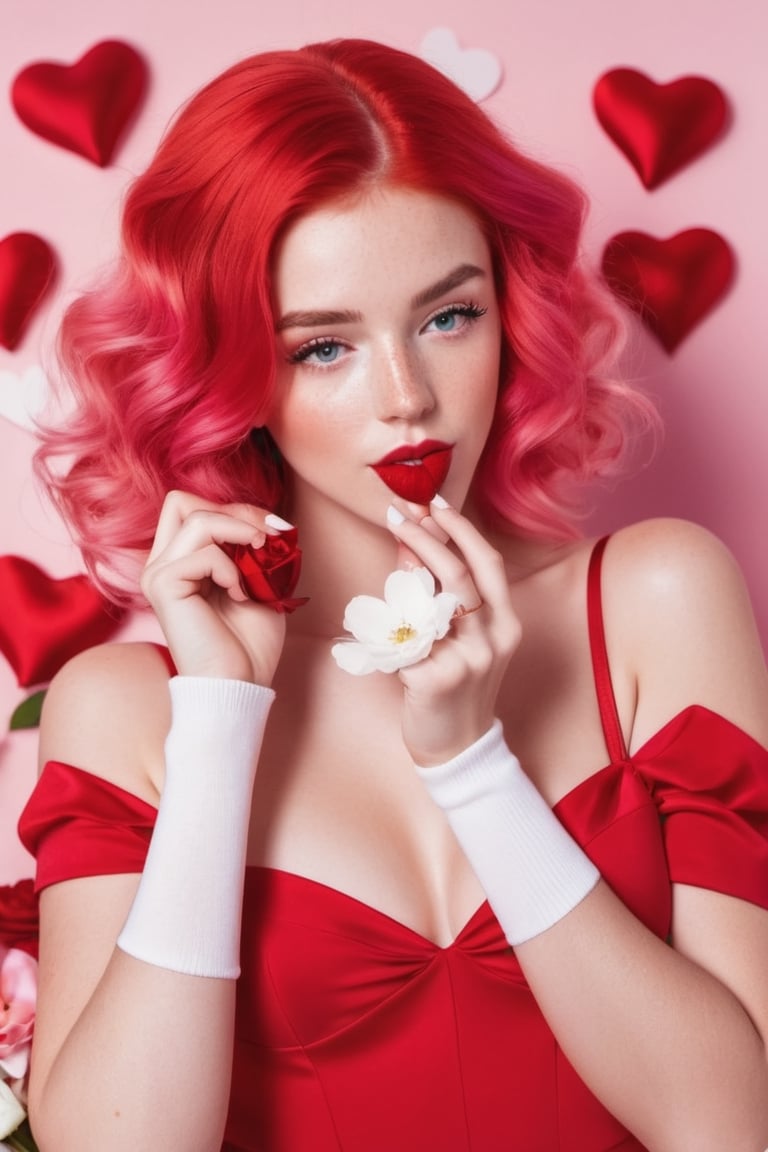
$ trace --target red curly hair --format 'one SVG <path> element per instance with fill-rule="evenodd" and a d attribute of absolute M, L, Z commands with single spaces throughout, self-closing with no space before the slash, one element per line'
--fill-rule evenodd
<path fill-rule="evenodd" d="M 59 360 L 77 404 L 66 422 L 44 431 L 35 463 L 70 527 L 95 583 L 117 602 L 137 601 L 137 567 L 150 547 L 162 500 L 169 489 L 186 489 L 215 502 L 245 501 L 280 510 L 285 481 L 278 448 L 261 427 L 274 386 L 275 360 L 270 266 L 276 243 L 290 222 L 319 204 L 377 182 L 449 196 L 473 210 L 491 245 L 503 327 L 502 372 L 495 420 L 473 486 L 481 511 L 493 522 L 530 535 L 574 536 L 575 484 L 607 470 L 621 456 L 630 417 L 650 420 L 649 401 L 608 376 L 624 327 L 607 292 L 579 266 L 579 243 L 586 205 L 583 192 L 564 176 L 522 154 L 470 98 L 432 66 L 412 55 L 369 41 L 341 40 L 249 57 L 213 80 L 180 111 L 146 172 L 131 185 L 123 210 L 121 259 L 104 280 L 69 306 L 60 331 Z"/>

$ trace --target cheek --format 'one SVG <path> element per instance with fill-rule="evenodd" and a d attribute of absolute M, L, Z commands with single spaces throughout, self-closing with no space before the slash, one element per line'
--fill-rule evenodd
<path fill-rule="evenodd" d="M 489 339 L 481 355 L 478 359 L 478 366 L 482 365 L 478 374 L 478 388 L 476 396 L 478 407 L 485 411 L 494 410 L 500 385 L 501 365 L 501 350 L 500 339 Z"/>
<path fill-rule="evenodd" d="M 352 404 L 344 402 L 329 389 L 302 383 L 302 387 L 296 387 L 283 393 L 281 400 L 275 406 L 267 422 L 267 426 L 284 458 L 293 469 L 300 471 L 313 460 L 321 459 L 327 462 L 338 450 L 339 443 L 348 443 L 360 433 L 359 420 Z"/>
<path fill-rule="evenodd" d="M 302 389 L 297 386 L 292 373 L 278 371 L 273 399 L 265 424 L 286 459 L 290 458 L 292 445 L 311 443 L 310 432 L 313 422 L 317 420 L 317 397 L 312 389 Z"/>
<path fill-rule="evenodd" d="M 294 468 L 296 459 L 303 457 L 312 448 L 313 440 L 317 443 L 318 435 L 312 436 L 313 419 L 303 407 L 297 410 L 282 405 L 279 410 L 272 414 L 267 424 L 268 429 L 285 461 Z M 315 432 L 319 431 L 315 425 Z"/>

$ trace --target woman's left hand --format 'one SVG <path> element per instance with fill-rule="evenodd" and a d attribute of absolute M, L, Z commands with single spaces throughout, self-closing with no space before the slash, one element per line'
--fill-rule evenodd
<path fill-rule="evenodd" d="M 428 509 L 433 523 L 447 539 L 446 543 L 429 527 L 407 516 L 402 523 L 389 522 L 390 530 L 406 549 L 433 574 L 442 591 L 453 593 L 467 614 L 456 616 L 447 635 L 433 646 L 429 657 L 398 672 L 405 689 L 402 727 L 405 744 L 414 762 L 425 767 L 445 762 L 475 742 L 490 728 L 496 713 L 496 701 L 501 681 L 521 636 L 520 623 L 512 607 L 503 556 L 491 546 L 469 520 L 452 507 L 439 507 L 439 502 Z"/>

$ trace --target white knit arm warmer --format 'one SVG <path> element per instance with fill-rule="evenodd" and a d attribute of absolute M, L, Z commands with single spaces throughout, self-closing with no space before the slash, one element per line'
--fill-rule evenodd
<path fill-rule="evenodd" d="M 150 964 L 193 975 L 232 978 L 239 976 L 240 927 L 247 842 L 253 783 L 265 726 L 275 692 L 255 684 L 227 679 L 176 676 L 169 681 L 173 717 L 165 746 L 165 782 L 151 843 L 137 893 L 117 943 L 122 950 Z"/>
<path fill-rule="evenodd" d="M 562 825 L 505 744 L 501 722 L 497 719 L 490 730 L 474 744 L 443 765 L 415 768 L 436 803 L 443 810 L 482 887 L 510 945 L 519 945 L 546 930 L 567 914 L 593 889 L 601 874 Z"/>

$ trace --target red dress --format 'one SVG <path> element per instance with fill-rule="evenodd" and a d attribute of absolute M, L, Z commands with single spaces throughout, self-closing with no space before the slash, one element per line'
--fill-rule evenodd
<path fill-rule="evenodd" d="M 561 1052 L 487 903 L 479 908 L 451 945 L 443 949 L 388 916 L 326 885 L 285 872 L 250 866 L 246 878 L 233 1085 L 224 1152 L 643 1152 L 640 1144 L 592 1095 Z M 599 578 L 602 541 L 593 552 L 588 583 L 589 626 L 597 691 L 610 762 L 566 795 L 554 810 L 628 907 L 661 939 L 669 936 L 672 881 L 710 888 L 768 907 L 768 752 L 731 722 L 695 703 L 677 714 L 630 758 L 617 719 L 603 636 Z M 73 766 L 49 762 L 23 814 L 19 828 L 25 845 L 38 857 L 38 888 L 74 877 L 141 870 L 156 812 L 144 801 Z"/>

